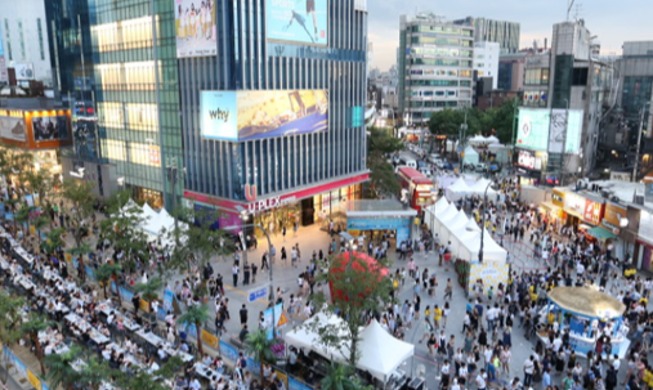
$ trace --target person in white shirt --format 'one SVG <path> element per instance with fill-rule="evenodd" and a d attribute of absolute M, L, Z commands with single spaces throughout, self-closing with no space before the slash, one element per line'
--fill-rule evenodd
<path fill-rule="evenodd" d="M 486 390 L 486 385 L 487 387 L 486 381 L 487 375 L 485 371 L 485 369 L 481 369 L 477 375 L 475 379 L 476 387 L 477 385 L 477 390 Z"/>

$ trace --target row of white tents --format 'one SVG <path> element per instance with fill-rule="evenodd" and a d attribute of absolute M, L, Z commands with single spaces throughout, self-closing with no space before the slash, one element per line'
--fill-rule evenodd
<path fill-rule="evenodd" d="M 375 378 L 384 383 L 388 381 L 392 375 L 400 366 L 414 355 L 414 345 L 398 339 L 387 332 L 376 320 L 372 320 L 370 324 L 360 332 L 360 340 L 357 346 L 360 356 L 357 362 L 357 368 L 370 373 Z M 347 361 L 350 345 L 345 345 L 339 348 L 331 345 L 327 345 L 322 342 L 319 333 L 325 327 L 330 327 L 342 337 L 346 334 L 346 325 L 343 319 L 335 315 L 319 312 L 300 326 L 286 333 L 284 337 L 286 343 L 308 352 L 312 351 L 330 360 L 343 363 Z"/>
<path fill-rule="evenodd" d="M 126 213 L 136 213 L 135 217 L 140 221 L 138 227 L 142 231 L 148 236 L 149 241 L 153 241 L 160 240 L 164 245 L 172 243 L 166 233 L 174 232 L 175 219 L 163 208 L 159 211 L 156 211 L 146 203 L 142 207 L 130 198 L 127 203 L 121 208 L 121 212 Z M 187 231 L 189 225 L 184 222 L 178 221 L 178 227 L 183 231 Z"/>
<path fill-rule="evenodd" d="M 449 203 L 443 196 L 439 201 L 425 209 L 425 222 L 433 234 L 438 234 L 439 241 L 444 244 L 450 242 L 450 248 L 455 257 L 466 261 L 473 262 L 478 260 L 478 256 L 481 246 L 481 229 L 473 218 L 468 218 L 464 211 L 458 209 L 453 203 Z M 483 248 L 484 260 L 505 263 L 507 258 L 507 251 L 496 242 L 486 229 L 484 233 L 483 242 Z"/>
<path fill-rule="evenodd" d="M 486 189 L 488 198 L 496 197 L 497 192 L 491 188 L 488 188 L 491 182 L 490 180 L 483 178 L 471 183 L 467 182 L 464 177 L 460 177 L 445 189 L 446 198 L 450 201 L 454 202 L 467 196 L 474 196 L 472 195 L 484 196 Z"/>

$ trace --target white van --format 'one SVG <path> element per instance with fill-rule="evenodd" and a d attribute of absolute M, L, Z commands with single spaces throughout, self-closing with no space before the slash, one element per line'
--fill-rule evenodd
<path fill-rule="evenodd" d="M 400 165 L 409 167 L 417 169 L 417 164 L 416 160 L 412 159 L 408 159 L 402 156 L 400 159 Z"/>

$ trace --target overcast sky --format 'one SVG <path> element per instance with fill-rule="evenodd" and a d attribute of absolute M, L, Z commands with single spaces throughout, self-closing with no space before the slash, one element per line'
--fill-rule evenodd
<path fill-rule="evenodd" d="M 398 42 L 399 15 L 404 14 L 413 15 L 417 12 L 426 11 L 441 15 L 451 20 L 470 16 L 518 22 L 521 24 L 521 47 L 530 47 L 535 38 L 541 47 L 545 37 L 550 39 L 553 24 L 565 20 L 568 0 L 368 0 L 369 41 L 373 44 L 371 66 L 386 70 L 396 62 L 396 50 Z M 653 0 L 575 0 L 580 6 L 578 15 L 586 21 L 586 25 L 593 35 L 597 35 L 602 49 L 602 54 L 621 54 L 621 46 L 624 41 L 653 40 L 653 22 L 650 18 L 653 13 Z M 577 8 L 573 7 L 572 18 Z"/>

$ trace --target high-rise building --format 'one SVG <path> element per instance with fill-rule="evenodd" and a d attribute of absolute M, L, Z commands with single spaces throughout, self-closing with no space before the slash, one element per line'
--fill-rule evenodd
<path fill-rule="evenodd" d="M 469 25 L 458 25 L 432 14 L 421 13 L 413 18 L 402 15 L 400 21 L 400 46 L 398 52 L 399 85 L 398 83 L 399 109 L 409 122 L 416 123 L 428 121 L 432 113 L 447 108 L 459 108 L 471 106 L 472 100 L 473 58 L 473 27 Z"/>
<path fill-rule="evenodd" d="M 638 42 L 624 42 L 623 47 L 623 55 L 617 65 L 619 69 L 618 75 L 620 79 L 621 92 L 619 96 L 619 101 L 624 114 L 625 118 L 632 122 L 639 122 L 640 118 L 640 112 L 647 104 L 651 104 L 653 87 L 653 41 L 640 41 Z M 650 109 L 647 106 L 645 110 L 647 113 Z"/>
<path fill-rule="evenodd" d="M 210 1 L 205 18 L 209 25 L 188 25 L 187 7 L 193 2 L 183 0 L 175 7 L 179 72 L 181 126 L 183 130 L 185 181 L 184 201 L 196 209 L 220 210 L 219 226 L 240 225 L 240 211 L 252 213 L 257 222 L 266 228 L 279 229 L 281 225 L 310 224 L 322 220 L 346 201 L 361 197 L 361 183 L 368 179 L 364 117 L 366 101 L 367 11 L 364 2 L 352 0 L 329 1 L 319 0 L 288 9 L 288 1 L 274 0 L 237 1 L 227 0 Z"/>
<path fill-rule="evenodd" d="M 0 31 L 3 43 L 5 60 L 7 68 L 14 69 L 16 79 L 19 85 L 27 86 L 31 80 L 43 82 L 46 87 L 54 87 L 55 80 L 54 67 L 51 61 L 51 42 L 48 38 L 48 26 L 49 20 L 46 14 L 46 0 L 26 0 L 19 4 L 10 0 L 0 0 L 0 7 L 4 12 L 0 16 Z"/>
<path fill-rule="evenodd" d="M 167 206 L 173 209 L 176 196 L 181 195 L 182 181 L 177 179 L 182 167 L 182 143 L 179 110 L 179 90 L 175 41 L 175 9 L 169 0 L 135 0 L 125 1 L 103 0 L 89 0 L 91 34 L 94 62 L 93 66 L 96 92 L 95 97 L 100 154 L 111 168 L 102 179 L 111 191 L 120 184 L 132 189 L 138 199 L 145 200 L 155 207 Z"/>
<path fill-rule="evenodd" d="M 468 17 L 466 18 L 454 21 L 455 24 L 464 25 L 470 25 L 474 27 L 474 40 L 477 42 L 495 42 L 500 44 L 501 53 L 515 53 L 519 51 L 520 37 L 520 24 L 515 22 L 502 21 L 484 18 L 478 18 Z"/>
<path fill-rule="evenodd" d="M 473 66 L 474 74 L 477 79 L 484 78 L 492 78 L 492 89 L 497 89 L 498 81 L 499 56 L 500 52 L 499 44 L 495 42 L 474 42 L 474 55 Z"/>
<path fill-rule="evenodd" d="M 516 138 L 522 177 L 557 185 L 561 180 L 567 183 L 573 179 L 587 175 L 594 167 L 604 104 L 608 101 L 612 84 L 613 67 L 592 56 L 593 39 L 583 20 L 560 22 L 553 26 L 551 51 L 525 57 L 523 102 L 519 110 L 519 123 Z"/>

